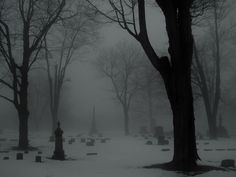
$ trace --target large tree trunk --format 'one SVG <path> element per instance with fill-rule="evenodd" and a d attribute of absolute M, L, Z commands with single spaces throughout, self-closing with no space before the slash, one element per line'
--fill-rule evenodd
<path fill-rule="evenodd" d="M 176 76 L 175 82 L 175 86 L 172 86 L 175 93 L 176 93 L 173 99 L 172 104 L 173 117 L 174 133 L 174 152 L 173 161 L 172 161 L 177 167 L 178 168 L 182 169 L 187 168 L 185 169 L 190 169 L 196 165 L 196 161 L 198 158 L 196 147 L 195 134 L 194 118 L 193 107 L 193 100 L 192 95 L 191 82 L 190 78 L 188 74 L 184 74 L 186 75 L 182 75 Z"/>
<path fill-rule="evenodd" d="M 28 120 L 29 114 L 27 110 L 20 109 L 19 111 L 18 109 L 19 123 L 19 137 L 18 148 L 21 149 L 27 149 L 29 145 L 28 138 Z"/>
<path fill-rule="evenodd" d="M 28 138 L 28 120 L 29 116 L 28 103 L 28 72 L 25 68 L 21 70 L 22 77 L 21 78 L 21 84 L 19 98 L 20 96 L 20 103 L 17 107 L 18 114 L 19 118 L 19 139 L 18 148 L 21 149 L 27 149 L 29 145 Z"/>

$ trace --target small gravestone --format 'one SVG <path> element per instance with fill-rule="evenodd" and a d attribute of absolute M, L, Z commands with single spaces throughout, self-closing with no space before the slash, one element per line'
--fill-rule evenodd
<path fill-rule="evenodd" d="M 85 143 L 86 141 L 86 139 L 85 138 L 81 138 L 81 143 Z"/>
<path fill-rule="evenodd" d="M 228 148 L 227 151 L 236 151 L 236 149 L 230 148 Z"/>
<path fill-rule="evenodd" d="M 98 153 L 86 153 L 87 156 L 96 155 L 98 155 Z"/>
<path fill-rule="evenodd" d="M 169 143 L 169 141 L 165 139 L 165 136 L 159 136 L 158 139 L 158 145 L 168 145 Z"/>
<path fill-rule="evenodd" d="M 153 143 L 153 142 L 149 140 L 149 141 L 146 142 L 146 145 L 152 145 Z"/>
<path fill-rule="evenodd" d="M 139 129 L 139 133 L 142 135 L 147 135 L 148 134 L 147 127 L 145 126 L 141 126 Z"/>
<path fill-rule="evenodd" d="M 72 144 L 72 141 L 70 140 L 69 139 L 68 144 Z"/>
<path fill-rule="evenodd" d="M 9 158 L 10 157 L 7 156 L 3 157 L 3 160 L 9 160 Z"/>
<path fill-rule="evenodd" d="M 35 156 L 35 162 L 40 162 L 38 163 L 42 162 L 42 157 L 40 156 Z"/>
<path fill-rule="evenodd" d="M 90 139 L 86 142 L 86 146 L 94 146 L 95 140 L 94 139 Z"/>
<path fill-rule="evenodd" d="M 164 136 L 164 130 L 162 126 L 156 126 L 154 129 L 154 137 L 157 138 L 160 136 Z"/>
<path fill-rule="evenodd" d="M 229 138 L 229 135 L 227 130 L 223 125 L 222 121 L 222 117 L 220 114 L 219 119 L 219 124 L 217 128 L 217 136 L 220 137 L 225 138 Z"/>
<path fill-rule="evenodd" d="M 234 168 L 235 168 L 235 160 L 231 159 L 226 159 L 221 161 L 221 166 L 227 168 L 231 167 Z"/>
<path fill-rule="evenodd" d="M 1 142 L 5 142 L 6 140 L 6 138 L 0 138 L 0 140 Z"/>
<path fill-rule="evenodd" d="M 23 153 L 17 153 L 16 156 L 16 160 L 23 160 Z"/>
<path fill-rule="evenodd" d="M 216 149 L 216 151 L 224 151 L 226 149 Z"/>
<path fill-rule="evenodd" d="M 106 139 L 104 137 L 102 140 L 101 138 L 101 143 L 106 143 Z"/>
<path fill-rule="evenodd" d="M 58 121 L 58 126 L 56 130 L 55 131 L 55 148 L 54 153 L 52 157 L 52 159 L 59 160 L 65 160 L 65 156 L 63 148 L 63 139 L 62 134 L 63 136 L 63 131 L 60 127 L 60 123 Z"/>

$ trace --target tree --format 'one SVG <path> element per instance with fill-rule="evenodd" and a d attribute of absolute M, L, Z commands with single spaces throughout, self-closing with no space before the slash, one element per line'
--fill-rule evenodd
<path fill-rule="evenodd" d="M 212 10 L 213 18 L 212 23 L 209 22 L 209 37 L 205 37 L 204 41 L 201 45 L 201 50 L 198 44 L 198 47 L 195 41 L 194 44 L 194 51 L 193 74 L 193 82 L 198 88 L 200 92 L 200 95 L 203 99 L 204 104 L 207 116 L 209 131 L 209 135 L 211 139 L 217 139 L 217 123 L 218 111 L 221 98 L 221 65 L 223 49 L 222 46 L 233 27 L 233 26 L 226 28 L 223 23 L 228 14 L 230 9 L 227 7 L 226 0 L 214 0 L 214 5 Z"/>
<path fill-rule="evenodd" d="M 122 0 L 118 1 L 112 0 L 108 0 L 108 4 L 111 6 L 108 12 L 104 12 L 89 0 L 87 0 L 91 7 L 111 21 L 119 24 L 121 28 L 125 30 L 138 41 L 141 45 L 152 64 L 162 77 L 171 107 L 173 115 L 174 139 L 174 155 L 172 161 L 166 165 L 175 169 L 186 170 L 196 167 L 196 160 L 199 159 L 196 148 L 195 136 L 195 132 L 193 100 L 191 82 L 191 69 L 193 49 L 192 20 L 194 16 L 199 16 L 204 10 L 212 5 L 212 0 L 205 0 L 201 1 L 195 0 L 181 0 L 177 1 L 173 0 L 155 0 L 154 2 L 162 11 L 165 18 L 166 30 L 169 41 L 169 56 L 159 56 L 150 42 L 148 34 L 148 29 L 146 23 L 146 5 L 145 0 Z"/>
<path fill-rule="evenodd" d="M 95 64 L 99 71 L 106 77 L 111 81 L 113 87 L 113 91 L 117 99 L 121 105 L 123 110 L 124 120 L 124 129 L 125 135 L 129 135 L 130 131 L 129 125 L 130 123 L 130 115 L 129 117 L 130 106 L 133 98 L 138 89 L 139 84 L 135 73 L 138 69 L 137 61 L 139 58 L 139 53 L 135 47 L 131 47 L 124 43 L 118 43 L 115 48 L 111 48 L 107 50 L 102 51 Z"/>
<path fill-rule="evenodd" d="M 56 23 L 60 16 L 65 5 L 65 0 L 44 0 L 40 1 L 36 0 L 14 0 L 10 1 L 5 1 L 4 7 L 1 12 L 6 15 L 0 19 L 0 52 L 3 57 L 4 64 L 10 74 L 10 78 L 5 80 L 1 79 L 0 82 L 12 91 L 12 98 L 1 95 L 2 98 L 12 103 L 18 112 L 19 124 L 19 139 L 18 148 L 25 149 L 29 147 L 28 136 L 28 119 L 29 115 L 28 104 L 28 86 L 29 84 L 28 79 L 29 71 L 38 58 L 41 50 L 43 41 L 51 27 Z M 19 21 L 16 17 L 20 17 Z"/>
<path fill-rule="evenodd" d="M 156 124 L 156 119 L 155 112 L 156 112 L 160 111 L 154 107 L 162 100 L 164 91 L 163 88 L 163 84 L 159 74 L 158 73 L 147 60 L 139 61 L 140 69 L 138 73 L 136 72 L 137 76 L 139 79 L 139 89 L 137 93 L 137 99 L 133 102 L 136 106 L 135 111 L 139 112 L 143 110 L 143 114 L 146 116 L 147 115 L 149 127 L 149 131 L 150 133 L 154 133 L 155 128 Z M 144 59 L 147 56 L 143 56 Z M 163 106 L 163 101 L 162 104 Z"/>
<path fill-rule="evenodd" d="M 48 81 L 49 85 L 50 105 L 50 109 L 52 120 L 52 137 L 54 137 L 54 132 L 57 128 L 58 116 L 58 112 L 60 107 L 60 103 L 63 89 L 63 85 L 65 84 L 66 80 L 66 74 L 68 67 L 71 63 L 75 54 L 83 47 L 87 45 L 91 42 L 92 37 L 90 36 L 95 34 L 95 29 L 94 16 L 85 5 L 84 2 L 80 2 L 76 3 L 72 1 L 73 6 L 72 10 L 74 15 L 64 20 L 53 29 L 53 35 L 52 33 L 48 35 L 48 39 L 49 40 L 45 39 L 45 56 L 47 69 Z"/>

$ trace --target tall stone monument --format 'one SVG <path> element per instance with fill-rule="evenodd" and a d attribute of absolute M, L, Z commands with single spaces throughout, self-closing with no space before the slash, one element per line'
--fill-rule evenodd
<path fill-rule="evenodd" d="M 60 127 L 60 122 L 58 122 L 58 126 L 56 130 L 55 131 L 55 148 L 54 153 L 52 157 L 52 159 L 59 160 L 65 160 L 65 156 L 63 148 L 63 139 L 62 134 L 63 136 L 63 131 Z"/>

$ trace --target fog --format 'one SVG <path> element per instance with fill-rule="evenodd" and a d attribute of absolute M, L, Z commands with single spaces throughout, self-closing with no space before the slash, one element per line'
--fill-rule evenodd
<path fill-rule="evenodd" d="M 121 105 L 115 99 L 114 93 L 111 92 L 112 84 L 107 78 L 102 77 L 93 64 L 102 49 L 114 46 L 121 41 L 131 42 L 132 44 L 137 45 L 135 40 L 124 30 L 120 28 L 117 24 L 109 23 L 108 24 L 98 25 L 97 34 L 96 38 L 93 43 L 83 49 L 73 56 L 73 62 L 69 66 L 66 72 L 66 76 L 69 80 L 65 85 L 65 92 L 63 96 L 62 103 L 67 105 L 65 109 L 61 110 L 66 114 L 60 115 L 58 119 L 62 122 L 64 128 L 69 131 L 88 131 L 92 117 L 92 109 L 95 105 L 96 113 L 96 120 L 100 131 L 117 131 L 122 133 L 123 127 L 123 115 Z M 148 34 L 157 52 L 166 53 L 168 46 L 168 42 L 165 30 L 165 25 L 163 16 L 160 11 L 152 8 L 148 8 L 147 17 Z M 236 55 L 234 48 L 235 44 L 231 41 L 226 52 L 229 58 L 225 57 L 222 62 L 222 76 L 221 76 L 223 91 L 227 91 L 227 98 L 236 98 L 235 86 L 235 71 L 236 61 L 234 60 Z M 0 113 L 1 129 L 17 129 L 18 124 L 16 111 L 12 105 L 1 99 L 0 102 Z M 220 111 L 223 117 L 223 123 L 231 135 L 236 134 L 235 126 L 236 122 L 235 115 L 236 113 L 234 100 L 230 100 L 230 103 L 223 103 L 220 107 Z M 166 107 L 166 111 L 156 106 L 154 109 L 158 112 L 155 116 L 156 124 L 164 127 L 168 131 L 172 131 L 172 119 L 170 107 L 168 102 L 163 102 L 162 107 Z M 31 131 L 35 130 L 40 131 L 50 131 L 50 126 L 51 119 L 48 111 L 44 110 L 46 114 L 43 114 L 38 122 L 31 115 L 29 122 Z M 196 120 L 196 130 L 206 134 L 207 128 L 206 116 L 202 101 L 197 101 L 195 110 Z M 136 132 L 141 125 L 134 113 L 131 117 L 132 132 Z M 195 37 L 200 38 L 206 27 L 199 27 L 197 26 L 193 28 Z M 231 24 L 235 13 L 232 9 L 228 19 Z M 147 117 L 143 117 L 141 122 L 148 126 L 146 121 Z M 31 71 L 31 75 L 37 73 L 37 71 Z M 131 108 L 131 113 L 136 111 Z M 164 96 L 167 93 L 163 92 Z M 41 108 L 43 105 L 39 105 Z"/>

